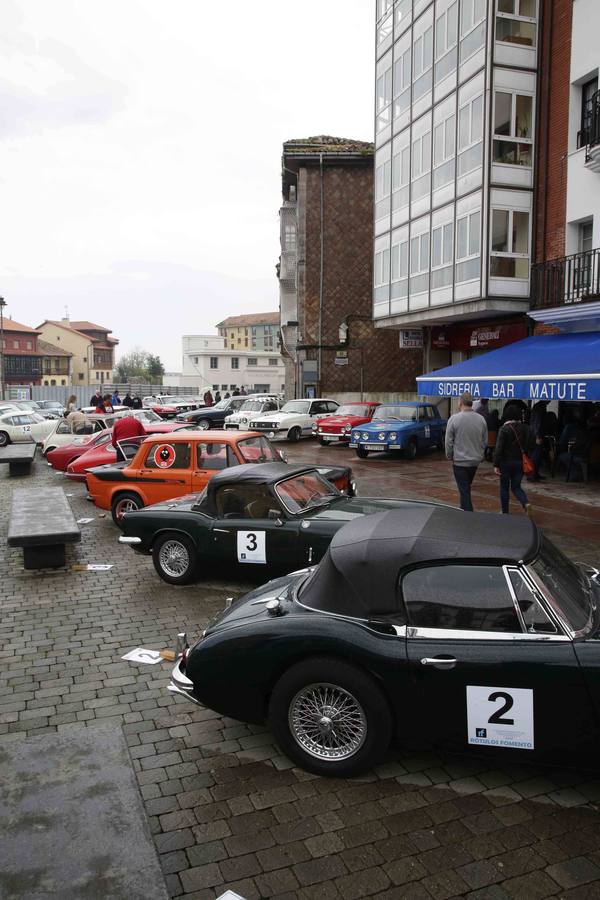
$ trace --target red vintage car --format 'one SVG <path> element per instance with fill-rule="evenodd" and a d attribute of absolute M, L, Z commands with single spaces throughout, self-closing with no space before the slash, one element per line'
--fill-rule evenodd
<path fill-rule="evenodd" d="M 322 419 L 318 419 L 313 426 L 312 432 L 314 437 L 318 437 L 322 446 L 331 443 L 349 443 L 352 428 L 370 422 L 376 409 L 381 403 L 370 401 L 357 401 L 347 403 L 340 406 L 334 415 Z"/>
<path fill-rule="evenodd" d="M 112 444 L 112 428 L 98 434 L 98 438 L 102 435 L 103 439 L 83 446 L 82 451 L 71 458 L 66 464 L 63 469 L 69 479 L 76 481 L 85 481 L 85 470 L 93 467 L 117 462 L 116 452 Z M 178 423 L 168 422 L 163 422 L 156 424 L 143 424 L 147 435 L 169 433 L 177 430 L 181 427 Z M 67 448 L 60 448 L 48 455 L 49 461 L 52 454 L 69 449 Z M 64 453 L 63 459 L 67 457 Z"/>

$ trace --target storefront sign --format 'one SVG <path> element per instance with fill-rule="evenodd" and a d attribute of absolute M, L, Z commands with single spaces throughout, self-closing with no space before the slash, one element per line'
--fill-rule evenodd
<path fill-rule="evenodd" d="M 337 351 L 334 361 L 334 364 L 340 366 L 344 365 L 348 365 L 348 351 Z"/>
<path fill-rule="evenodd" d="M 401 349 L 419 349 L 423 347 L 423 333 L 422 329 L 412 329 L 410 330 L 401 330 L 399 333 L 399 345 Z"/>
<path fill-rule="evenodd" d="M 494 324 L 473 327 L 455 325 L 444 327 L 433 327 L 431 334 L 431 347 L 435 349 L 446 349 L 454 351 L 468 351 L 492 349 L 507 345 L 526 338 L 528 334 L 527 324 L 522 323 L 504 325 Z"/>
<path fill-rule="evenodd" d="M 600 379 L 592 379 L 580 381 L 571 380 L 555 380 L 547 381 L 523 379 L 480 379 L 474 380 L 460 379 L 418 380 L 419 393 L 429 396 L 441 396 L 458 397 L 464 393 L 469 393 L 475 398 L 485 397 L 491 399 L 518 399 L 576 401 L 600 400 Z"/>

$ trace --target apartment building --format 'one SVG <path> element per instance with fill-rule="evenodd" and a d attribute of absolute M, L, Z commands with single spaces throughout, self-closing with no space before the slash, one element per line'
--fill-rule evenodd
<path fill-rule="evenodd" d="M 112 372 L 115 364 L 114 353 L 118 340 L 110 336 L 111 330 L 87 321 L 73 321 L 68 318 L 57 320 L 46 320 L 37 328 L 44 340 L 71 354 L 71 366 L 72 380 L 74 384 L 99 385 L 112 382 Z"/>
<path fill-rule="evenodd" d="M 282 168 L 282 205 L 280 209 L 280 257 L 277 270 L 279 280 L 282 352 L 286 361 L 286 396 L 335 396 L 342 399 L 393 398 L 414 394 L 414 378 L 422 369 L 422 349 L 401 349 L 397 332 L 377 330 L 372 323 L 373 233 L 373 143 L 321 135 L 304 139 L 292 139 L 283 145 Z"/>
<path fill-rule="evenodd" d="M 533 206 L 538 107 L 538 0 L 376 0 L 376 60 L 374 265 L 373 318 L 380 329 L 423 328 L 427 369 L 461 361 L 492 346 L 513 342 L 527 333 L 533 239 Z"/>
<path fill-rule="evenodd" d="M 182 352 L 183 360 L 181 384 L 201 390 L 209 386 L 213 392 L 218 390 L 223 394 L 244 386 L 247 392 L 280 393 L 284 388 L 284 362 L 278 351 L 261 351 L 243 347 L 231 349 L 229 333 L 227 337 L 214 335 L 183 335 L 182 340 Z"/>
<path fill-rule="evenodd" d="M 217 324 L 218 333 L 226 339 L 227 348 L 232 350 L 275 351 L 279 348 L 279 312 L 268 312 L 229 317 Z"/>

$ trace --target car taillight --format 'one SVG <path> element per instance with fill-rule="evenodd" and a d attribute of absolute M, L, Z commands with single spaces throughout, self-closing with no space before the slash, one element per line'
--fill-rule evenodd
<path fill-rule="evenodd" d="M 349 485 L 349 481 L 348 476 L 344 476 L 338 479 L 334 482 L 339 491 L 343 492 L 347 492 Z"/>

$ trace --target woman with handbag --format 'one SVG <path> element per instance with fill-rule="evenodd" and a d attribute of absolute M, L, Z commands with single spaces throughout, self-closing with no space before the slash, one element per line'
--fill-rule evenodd
<path fill-rule="evenodd" d="M 500 497 L 502 513 L 509 514 L 510 489 L 529 517 L 532 513 L 532 508 L 525 492 L 521 486 L 522 479 L 527 470 L 534 471 L 533 464 L 527 454 L 531 441 L 530 428 L 522 421 L 515 419 L 508 419 L 499 430 L 493 460 L 495 474 L 500 475 Z"/>

